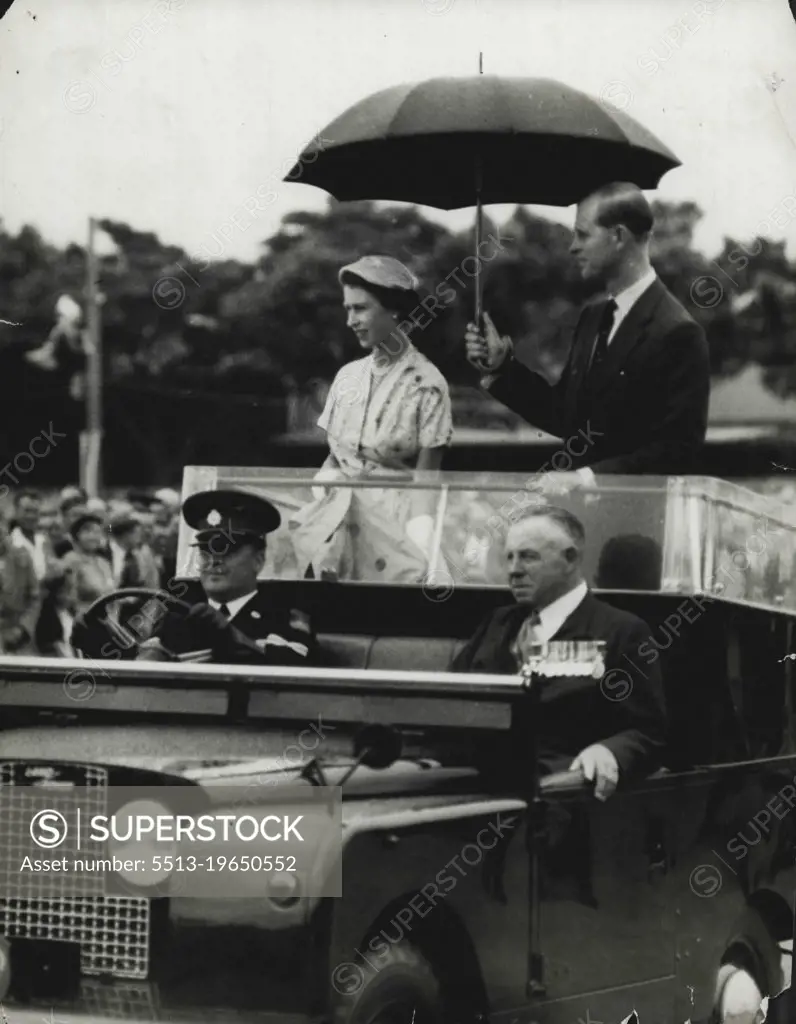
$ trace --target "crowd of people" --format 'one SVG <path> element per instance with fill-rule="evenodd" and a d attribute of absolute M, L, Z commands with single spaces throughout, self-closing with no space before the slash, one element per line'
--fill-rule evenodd
<path fill-rule="evenodd" d="M 123 498 L 102 499 L 89 496 L 80 486 L 67 486 L 52 500 L 33 490 L 18 490 L 10 507 L 0 511 L 0 654 L 72 656 L 71 638 L 74 619 L 97 599 L 120 588 L 143 587 L 158 589 L 175 577 L 179 514 L 179 494 L 168 487 L 152 492 L 131 492 Z"/>

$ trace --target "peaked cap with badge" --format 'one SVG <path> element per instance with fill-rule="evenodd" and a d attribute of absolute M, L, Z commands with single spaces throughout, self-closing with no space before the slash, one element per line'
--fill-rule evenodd
<path fill-rule="evenodd" d="M 231 545 L 263 540 L 265 535 L 278 529 L 281 523 L 280 513 L 270 501 L 248 492 L 229 490 L 209 490 L 196 493 L 185 500 L 182 507 L 182 513 L 186 523 L 197 532 L 193 546 L 205 546 L 221 535 Z"/>
<path fill-rule="evenodd" d="M 225 619 L 221 611 L 212 608 L 202 587 L 195 584 L 190 595 L 184 595 L 184 603 L 191 605 L 190 612 L 169 607 L 150 639 L 141 644 L 138 657 L 144 660 L 192 660 L 239 664 L 306 665 L 314 663 L 316 656 L 315 636 L 309 616 L 301 610 L 284 605 L 278 593 L 266 583 L 258 588 L 236 613 Z M 200 491 L 187 498 L 181 507 L 185 522 L 196 531 L 194 546 L 206 547 L 218 555 L 233 545 L 261 541 L 280 526 L 281 520 L 278 510 L 267 500 L 249 492 L 230 490 Z M 213 540 L 220 537 L 226 546 L 213 545 Z"/>

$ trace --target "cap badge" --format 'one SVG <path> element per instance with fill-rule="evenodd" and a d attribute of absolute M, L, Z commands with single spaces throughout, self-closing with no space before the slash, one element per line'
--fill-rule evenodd
<path fill-rule="evenodd" d="M 206 520 L 209 526 L 214 527 L 218 525 L 221 521 L 222 517 L 219 511 L 213 508 L 207 515 Z"/>

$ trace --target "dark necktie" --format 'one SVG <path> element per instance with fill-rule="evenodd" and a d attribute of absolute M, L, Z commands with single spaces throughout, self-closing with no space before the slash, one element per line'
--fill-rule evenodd
<path fill-rule="evenodd" d="M 532 652 L 532 644 L 541 642 L 537 628 L 541 626 L 541 620 L 538 610 L 532 610 L 521 625 L 515 641 L 511 648 L 520 669 L 526 663 Z"/>
<path fill-rule="evenodd" d="M 223 603 L 219 606 L 218 610 L 224 617 L 229 618 L 231 617 L 231 613 L 229 608 L 227 604 Z"/>
<path fill-rule="evenodd" d="M 123 562 L 119 585 L 122 588 L 136 587 L 139 583 L 137 561 L 134 552 L 131 550 L 126 552 Z"/>
<path fill-rule="evenodd" d="M 600 319 L 590 365 L 591 369 L 599 367 L 604 360 L 608 347 L 608 338 L 613 327 L 617 305 L 613 299 L 608 299 Z"/>

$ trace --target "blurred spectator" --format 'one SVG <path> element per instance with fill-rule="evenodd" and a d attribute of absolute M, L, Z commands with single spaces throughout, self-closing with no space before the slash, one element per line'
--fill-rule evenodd
<path fill-rule="evenodd" d="M 16 494 L 14 503 L 15 523 L 10 535 L 10 540 L 13 546 L 27 550 L 31 557 L 37 579 L 41 581 L 47 575 L 49 558 L 49 544 L 48 537 L 40 527 L 41 513 L 41 499 L 34 491 L 22 490 Z"/>
<path fill-rule="evenodd" d="M 77 609 L 80 614 L 85 610 L 98 598 L 116 589 L 111 562 L 103 550 L 105 542 L 104 522 L 101 517 L 84 509 L 72 522 L 69 528 L 73 549 L 64 559 L 64 568 L 74 570 L 77 593 Z"/>
<path fill-rule="evenodd" d="M 154 554 L 149 547 L 142 542 L 142 532 L 139 518 L 129 513 L 121 512 L 112 517 L 110 523 L 110 550 L 114 581 L 117 588 L 140 587 L 158 588 L 160 584 L 160 575 Z"/>
<path fill-rule="evenodd" d="M 8 654 L 32 653 L 33 638 L 39 610 L 40 588 L 30 553 L 24 548 L 11 545 L 6 514 L 0 514 L 0 652 Z"/>
<path fill-rule="evenodd" d="M 68 485 L 61 490 L 60 495 L 60 505 L 71 502 L 75 504 L 85 504 L 88 499 L 87 491 L 78 485 Z"/>
<path fill-rule="evenodd" d="M 160 576 L 160 586 L 165 587 L 175 578 L 177 571 L 177 560 L 179 521 L 176 515 L 172 515 L 165 521 L 156 521 L 153 525 L 151 533 L 151 543 Z"/>
<path fill-rule="evenodd" d="M 89 498 L 85 503 L 86 510 L 101 517 L 107 517 L 107 503 L 102 499 L 98 497 Z"/>
<path fill-rule="evenodd" d="M 44 596 L 35 631 L 36 647 L 40 655 L 51 657 L 73 657 L 76 653 L 70 643 L 77 605 L 77 594 L 74 573 L 70 571 L 57 570 L 46 578 L 43 584 Z"/>
<path fill-rule="evenodd" d="M 180 497 L 178 492 L 171 488 L 162 488 L 154 493 L 153 500 L 157 504 L 168 511 L 169 516 L 178 514 L 180 506 Z"/>
<path fill-rule="evenodd" d="M 154 500 L 148 492 L 133 489 L 127 493 L 127 501 L 133 511 L 140 516 L 148 515 Z"/>
<path fill-rule="evenodd" d="M 47 532 L 50 549 L 55 560 L 60 561 L 72 548 L 71 540 L 65 527 L 60 512 L 57 510 L 50 514 L 47 526 Z"/>
<path fill-rule="evenodd" d="M 54 543 L 62 538 L 62 526 L 57 507 L 54 507 L 43 504 L 41 508 L 40 517 L 40 530 L 45 536 L 48 555 L 51 561 L 56 564 L 56 556 L 53 549 Z"/>
<path fill-rule="evenodd" d="M 56 558 L 62 558 L 74 549 L 71 534 L 71 527 L 74 522 L 86 513 L 85 499 L 76 493 L 67 493 L 81 490 L 78 488 L 63 488 L 59 508 L 59 525 L 55 531 L 60 535 L 52 537 L 53 550 Z"/>

